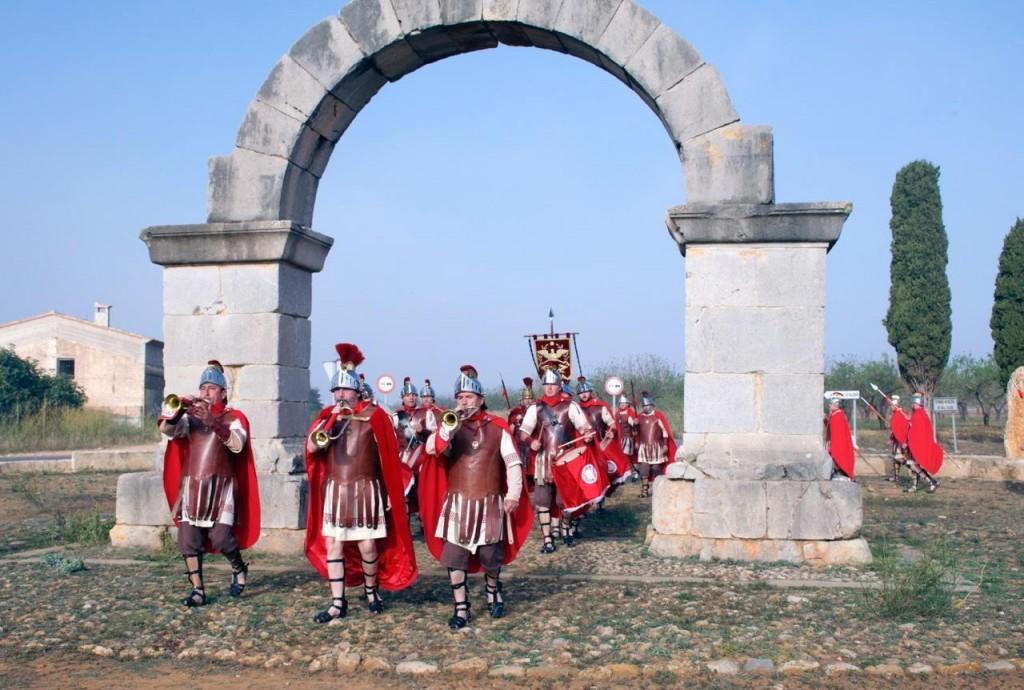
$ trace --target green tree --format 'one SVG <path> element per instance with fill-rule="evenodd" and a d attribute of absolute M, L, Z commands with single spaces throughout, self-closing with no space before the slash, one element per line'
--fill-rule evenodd
<path fill-rule="evenodd" d="M 970 401 L 977 404 L 982 416 L 983 425 L 988 427 L 993 411 L 997 411 L 999 403 L 1005 395 L 1003 383 L 1000 379 L 999 368 L 991 355 L 982 359 L 969 355 L 958 355 L 952 358 L 942 378 L 942 389 L 945 393 L 955 395 L 962 406 Z"/>
<path fill-rule="evenodd" d="M 994 301 L 990 322 L 990 326 L 994 344 L 994 358 L 1000 373 L 1000 384 L 1004 388 L 1014 369 L 1024 364 L 1024 220 L 1018 218 L 1006 237 L 999 260 L 999 268 L 995 284 Z"/>
<path fill-rule="evenodd" d="M 897 172 L 891 195 L 891 233 L 890 296 L 888 312 L 884 321 L 890 343 L 896 351 L 900 374 L 911 387 L 930 397 L 934 394 L 949 356 L 952 332 L 949 283 L 946 273 L 948 241 L 942 219 L 942 204 L 938 185 L 939 168 L 926 161 L 914 161 Z"/>
<path fill-rule="evenodd" d="M 50 376 L 41 372 L 34 361 L 19 357 L 11 348 L 0 348 L 0 418 L 5 420 L 16 419 L 33 414 L 44 405 L 53 408 L 77 408 L 82 406 L 86 400 L 85 392 L 70 378 L 59 376 Z"/>
<path fill-rule="evenodd" d="M 904 392 L 904 386 L 895 364 L 889 355 L 883 354 L 876 359 L 864 361 L 849 357 L 829 362 L 825 374 L 825 390 L 859 390 L 862 397 L 866 400 L 882 415 L 887 415 L 884 396 L 870 387 L 873 382 L 886 395 Z M 880 429 L 884 429 L 886 425 L 885 421 L 869 411 L 865 404 L 857 405 L 862 415 L 875 419 Z"/>

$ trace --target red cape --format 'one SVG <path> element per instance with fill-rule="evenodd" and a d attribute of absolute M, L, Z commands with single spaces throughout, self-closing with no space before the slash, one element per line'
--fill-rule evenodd
<path fill-rule="evenodd" d="M 909 420 L 906 414 L 902 409 L 897 408 L 893 410 L 890 420 L 890 430 L 892 438 L 896 441 L 899 446 L 904 446 L 908 443 Z"/>
<path fill-rule="evenodd" d="M 668 433 L 666 441 L 667 443 L 667 456 L 666 467 L 674 462 L 677 450 L 677 445 L 675 441 L 673 433 L 665 415 L 659 410 L 655 409 L 652 414 L 659 420 L 661 421 Z"/>
<path fill-rule="evenodd" d="M 444 456 L 428 454 L 419 475 L 420 487 L 420 512 L 425 540 L 429 551 L 439 561 L 445 540 L 435 536 L 436 529 L 444 499 L 447 493 L 447 476 Z M 513 540 L 509 542 L 507 532 L 504 552 L 503 565 L 512 562 L 525 542 L 532 528 L 534 513 L 527 490 L 524 470 L 523 487 L 518 506 L 512 516 L 512 532 Z M 499 417 L 485 412 L 492 422 L 511 434 L 507 421 Z M 469 573 L 475 573 L 482 569 L 476 554 L 470 556 Z M 507 491 L 507 487 L 503 486 L 503 492 Z"/>
<path fill-rule="evenodd" d="M 854 474 L 855 455 L 850 428 L 844 412 L 840 409 L 831 413 L 828 419 L 828 450 L 839 470 L 848 477 L 853 478 Z"/>
<path fill-rule="evenodd" d="M 380 587 L 392 591 L 404 589 L 416 580 L 418 573 L 410 532 L 399 465 L 397 438 L 390 417 L 380 407 L 372 406 L 370 422 L 379 451 L 383 483 L 391 507 L 386 512 L 387 537 L 376 540 L 379 555 L 377 580 Z M 322 532 L 323 512 L 323 486 L 326 479 L 326 451 L 311 453 L 307 450 L 305 457 L 309 486 L 305 547 L 306 557 L 323 578 L 327 580 L 326 547 Z M 346 586 L 363 585 L 361 558 L 356 542 L 349 542 L 344 545 Z M 311 426 L 307 435 L 318 424 L 330 416 L 333 404 L 323 409 Z M 371 407 L 371 403 L 362 400 L 353 410 L 353 414 L 358 415 Z"/>
<path fill-rule="evenodd" d="M 617 437 L 606 444 L 599 438 L 593 445 L 595 452 L 603 456 L 604 464 L 612 485 L 625 482 L 628 478 L 632 467 L 630 459 L 623 453 L 618 436 L 621 432 L 617 421 L 614 427 Z M 585 402 L 580 402 L 581 407 L 586 408 L 597 406 L 606 408 L 614 421 L 615 417 L 607 403 L 595 398 Z M 608 469 L 609 462 L 617 468 L 613 471 Z M 669 458 L 670 463 L 674 453 Z"/>
<path fill-rule="evenodd" d="M 937 474 L 942 466 L 944 455 L 942 447 L 933 440 L 933 432 L 931 419 L 923 408 L 917 406 L 911 414 L 908 438 L 908 443 L 911 457 L 923 469 L 931 475 Z"/>
<path fill-rule="evenodd" d="M 235 480 L 237 491 L 235 511 L 235 522 L 232 529 L 239 544 L 239 549 L 248 549 L 259 539 L 261 518 L 258 485 L 251 446 L 250 430 L 247 418 L 240 411 L 224 407 L 223 412 L 240 421 L 246 433 L 246 441 L 241 452 L 234 456 Z M 169 439 L 165 450 L 163 472 L 163 480 L 165 495 L 171 510 L 177 502 L 182 468 L 189 458 L 190 445 L 187 438 Z M 205 546 L 207 553 L 216 553 L 207 539 Z M 221 406 L 212 407 L 215 414 L 219 413 Z M 179 521 L 178 517 L 174 516 L 174 525 L 178 525 Z"/>

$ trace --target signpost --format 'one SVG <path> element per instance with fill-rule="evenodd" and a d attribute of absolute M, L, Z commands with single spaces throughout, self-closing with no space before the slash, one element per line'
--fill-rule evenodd
<path fill-rule="evenodd" d="M 385 396 L 385 404 L 389 406 L 389 395 L 395 386 L 395 380 L 390 374 L 382 374 L 377 378 L 375 383 L 377 390 Z"/>
<path fill-rule="evenodd" d="M 958 411 L 958 403 L 957 398 L 934 398 L 932 402 L 932 413 L 933 418 L 940 414 L 950 414 L 952 422 L 953 442 L 953 452 L 958 454 L 958 448 L 956 430 L 956 418 Z M 937 423 L 933 425 L 933 431 L 937 432 Z"/>
<path fill-rule="evenodd" d="M 615 409 L 616 405 L 616 397 L 622 394 L 624 390 L 624 384 L 623 380 L 614 376 L 612 376 L 605 380 L 604 388 L 606 393 L 612 397 L 612 408 Z"/>
<path fill-rule="evenodd" d="M 825 390 L 824 395 L 825 399 L 830 402 L 833 397 L 838 397 L 843 400 L 852 400 L 856 401 L 861 398 L 859 390 Z M 852 439 L 854 447 L 859 447 L 857 441 L 857 417 L 856 402 L 854 402 L 852 409 Z"/>

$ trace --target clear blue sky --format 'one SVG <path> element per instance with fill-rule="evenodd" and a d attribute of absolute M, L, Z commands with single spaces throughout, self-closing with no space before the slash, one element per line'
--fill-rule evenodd
<path fill-rule="evenodd" d="M 429 377 L 447 387 L 459 363 L 473 362 L 492 386 L 500 369 L 511 385 L 530 369 L 523 333 L 546 329 L 548 306 L 555 308 L 557 328 L 579 330 L 583 369 L 610 358 L 650 352 L 682 365 L 683 261 L 663 227 L 664 211 L 685 201 L 681 167 L 666 132 L 638 98 L 613 78 L 579 59 L 537 49 L 501 47 L 434 63 L 379 91 L 338 144 L 319 192 L 313 229 L 337 239 L 323 272 L 314 277 L 312 383 L 322 384 L 318 362 L 330 358 L 334 341 L 353 340 L 368 354 L 366 372 Z M 899 167 L 921 157 L 940 166 L 953 298 L 953 351 L 987 354 L 991 349 L 988 323 L 997 258 L 1005 234 L 1024 209 L 1024 139 L 1021 135 L 1024 2 L 735 2 L 638 0 L 716 66 L 744 123 L 773 126 L 778 202 L 852 201 L 855 209 L 828 261 L 827 354 L 872 356 L 889 351 L 881 321 L 888 305 L 890 185 Z M 5 65 L 0 122 L 6 299 L 0 301 L 0 322 L 53 310 L 88 317 L 94 299 L 114 304 L 114 325 L 161 338 L 161 268 L 151 264 L 137 233 L 148 225 L 204 222 L 208 156 L 228 153 L 249 102 L 274 64 L 308 28 L 341 7 L 341 2 L 70 2 L 0 2 L 0 57 Z M 346 275 L 370 286 L 357 306 L 346 301 Z"/>

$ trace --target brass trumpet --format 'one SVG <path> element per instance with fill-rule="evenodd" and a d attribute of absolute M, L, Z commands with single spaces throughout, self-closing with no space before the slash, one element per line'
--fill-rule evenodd
<path fill-rule="evenodd" d="M 192 396 L 181 396 L 172 393 L 165 396 L 162 406 L 162 412 L 165 417 L 175 417 L 185 408 L 191 407 L 195 402 L 196 398 Z"/>
<path fill-rule="evenodd" d="M 320 427 L 312 433 L 311 437 L 314 444 L 319 450 L 325 450 L 330 444 L 344 433 L 344 428 L 340 430 L 338 434 L 333 436 L 329 433 L 338 419 L 344 416 L 352 415 L 352 408 L 346 404 L 342 403 L 340 413 L 332 415 L 324 421 Z"/>
<path fill-rule="evenodd" d="M 455 410 L 446 410 L 441 414 L 439 423 L 442 428 L 446 430 L 449 434 L 453 434 L 460 427 L 465 415 L 462 410 L 457 409 Z"/>

